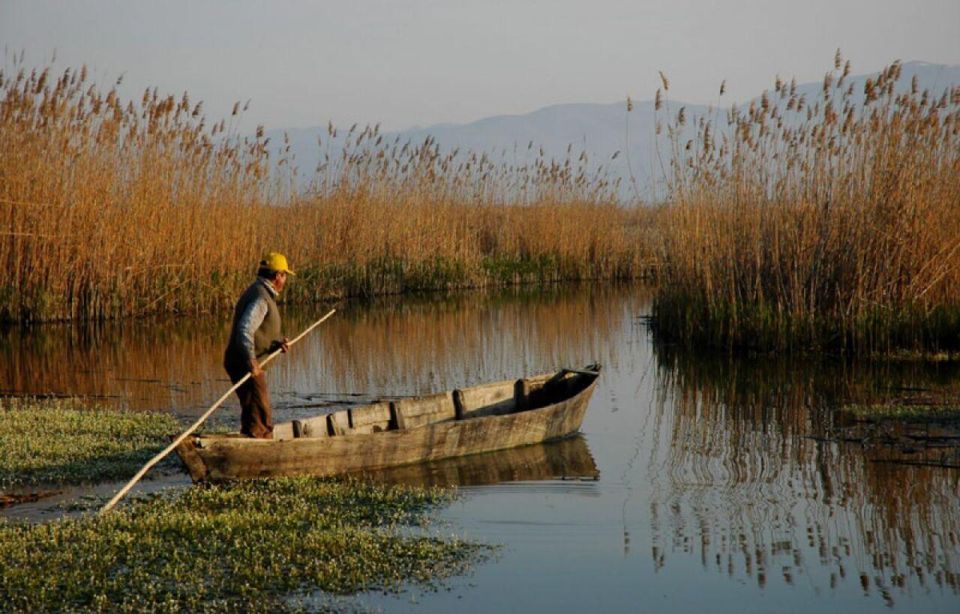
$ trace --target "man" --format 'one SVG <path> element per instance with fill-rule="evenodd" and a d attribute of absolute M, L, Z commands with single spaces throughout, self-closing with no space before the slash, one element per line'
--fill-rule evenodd
<path fill-rule="evenodd" d="M 271 439 L 273 430 L 272 413 L 264 372 L 259 362 L 262 357 L 278 349 L 288 351 L 288 339 L 281 337 L 281 319 L 275 300 L 284 287 L 288 276 L 295 275 L 289 268 L 285 255 L 271 251 L 259 264 L 258 277 L 243 293 L 236 304 L 231 332 L 224 357 L 224 367 L 234 384 L 249 372 L 253 376 L 236 390 L 241 406 L 241 433 L 250 437 Z"/>

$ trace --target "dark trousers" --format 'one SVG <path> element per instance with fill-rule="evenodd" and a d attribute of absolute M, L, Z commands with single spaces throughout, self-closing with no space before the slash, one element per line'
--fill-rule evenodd
<path fill-rule="evenodd" d="M 241 407 L 241 433 L 250 437 L 266 439 L 272 439 L 273 435 L 272 410 L 264 374 L 258 377 L 251 377 L 240 386 L 236 391 Z M 225 357 L 224 366 L 231 380 L 235 384 L 249 372 L 249 366 L 242 360 L 235 360 L 229 355 Z"/>

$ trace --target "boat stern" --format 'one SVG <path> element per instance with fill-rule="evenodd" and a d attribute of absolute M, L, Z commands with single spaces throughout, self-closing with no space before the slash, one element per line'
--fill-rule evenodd
<path fill-rule="evenodd" d="M 198 453 L 198 438 L 194 436 L 190 436 L 180 443 L 175 449 L 181 460 L 194 482 L 201 482 L 206 480 L 208 472 L 207 467 Z"/>

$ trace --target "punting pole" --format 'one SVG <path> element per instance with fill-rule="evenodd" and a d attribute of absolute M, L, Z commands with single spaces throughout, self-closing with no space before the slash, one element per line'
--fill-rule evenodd
<path fill-rule="evenodd" d="M 99 514 L 103 515 L 110 511 L 135 484 L 145 475 L 147 471 L 161 460 L 179 445 L 185 439 L 204 423 L 207 418 L 233 393 L 252 376 L 249 372 L 225 393 L 199 418 L 193 424 L 162 451 L 147 462 L 123 488 L 100 510 Z M 333 309 L 310 326 L 287 344 L 290 348 L 335 313 L 337 309 Z M 271 353 L 260 363 L 263 367 L 283 351 L 279 349 Z"/>

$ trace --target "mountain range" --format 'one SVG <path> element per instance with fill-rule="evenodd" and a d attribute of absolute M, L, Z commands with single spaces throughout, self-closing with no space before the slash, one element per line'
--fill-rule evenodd
<path fill-rule="evenodd" d="M 583 103 L 550 105 L 525 114 L 492 116 L 464 124 L 443 123 L 383 134 L 385 141 L 422 143 L 429 135 L 443 152 L 454 150 L 489 153 L 493 158 L 521 164 L 532 162 L 542 151 L 545 158 L 562 160 L 571 152 L 576 157 L 582 152 L 586 153 L 594 170 L 600 167 L 612 180 L 620 177 L 623 195 L 649 196 L 658 177 L 662 177 L 655 134 L 657 117 L 652 100 L 634 102 L 628 114 L 626 100 L 612 103 Z M 282 142 L 286 132 L 301 183 L 306 184 L 325 152 L 336 157 L 343 144 L 346 130 L 340 130 L 336 139 L 329 138 L 327 126 L 267 131 L 272 143 Z M 960 66 L 915 62 L 903 63 L 898 88 L 909 88 L 915 75 L 921 89 L 928 89 L 938 96 L 946 88 L 960 85 Z M 689 118 L 719 113 L 708 106 L 668 100 L 669 109 L 675 114 L 682 106 Z M 798 84 L 797 92 L 812 101 L 821 94 L 822 82 Z M 877 77 L 878 72 L 847 77 L 856 92 L 862 93 L 865 79 Z M 668 156 L 661 136 L 659 146 L 664 158 Z M 731 105 L 721 100 L 721 111 Z M 670 121 L 661 110 L 660 121 Z M 318 136 L 324 142 L 323 151 L 318 145 Z"/>

